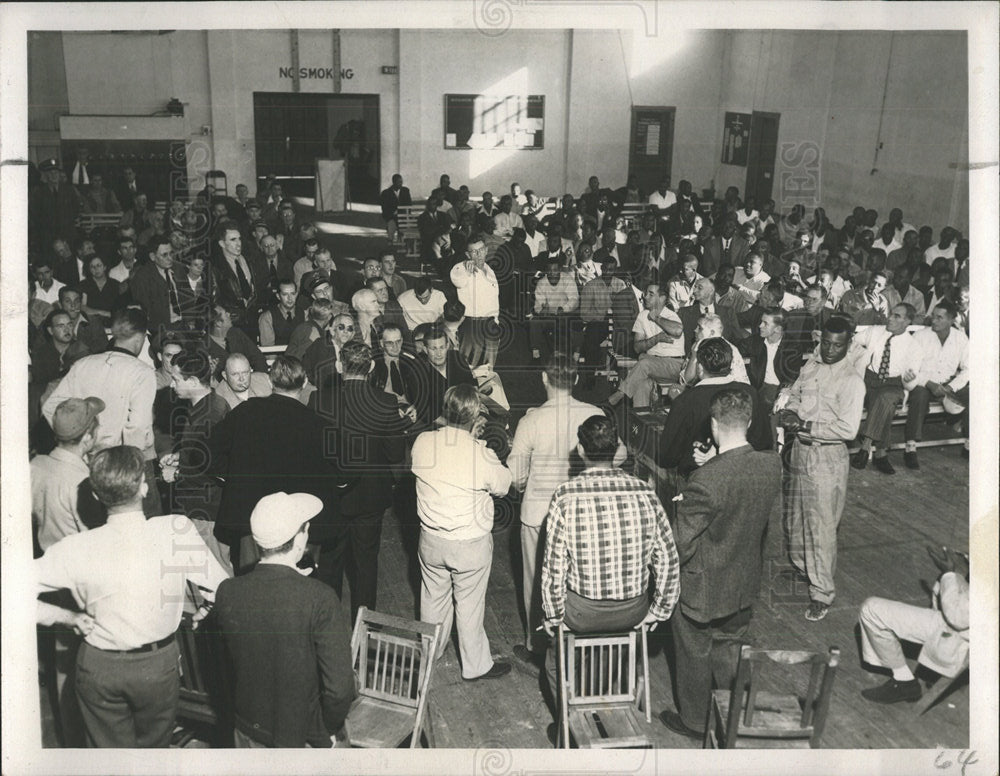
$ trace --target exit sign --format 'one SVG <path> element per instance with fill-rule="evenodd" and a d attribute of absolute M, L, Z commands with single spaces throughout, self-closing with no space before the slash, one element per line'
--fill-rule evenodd
<path fill-rule="evenodd" d="M 381 66 L 381 74 L 392 75 L 398 74 L 398 66 Z"/>

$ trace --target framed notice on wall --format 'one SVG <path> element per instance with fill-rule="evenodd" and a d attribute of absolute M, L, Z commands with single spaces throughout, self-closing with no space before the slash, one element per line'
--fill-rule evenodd
<path fill-rule="evenodd" d="M 444 96 L 444 148 L 458 150 L 537 150 L 544 148 L 544 95 L 519 95 L 497 96 L 466 94 L 449 94 Z"/>
<path fill-rule="evenodd" d="M 725 113 L 722 163 L 741 166 L 747 165 L 751 119 L 751 114 L 730 112 Z"/>

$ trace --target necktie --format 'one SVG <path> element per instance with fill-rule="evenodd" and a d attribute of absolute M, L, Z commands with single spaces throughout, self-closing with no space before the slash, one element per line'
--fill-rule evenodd
<path fill-rule="evenodd" d="M 730 254 L 731 239 L 724 241 L 724 253 L 727 258 L 729 258 Z"/>
<path fill-rule="evenodd" d="M 278 279 L 276 267 L 276 260 L 273 262 L 269 262 L 269 277 L 271 286 L 277 291 L 278 285 Z"/>
<path fill-rule="evenodd" d="M 180 309 L 179 302 L 171 270 L 166 270 L 166 277 L 168 285 L 169 300 L 171 309 L 175 315 L 180 315 Z"/>
<path fill-rule="evenodd" d="M 236 273 L 240 287 L 241 295 L 244 300 L 249 299 L 252 293 L 250 284 L 242 267 L 241 257 L 237 257 L 234 263 L 236 268 Z"/>
<path fill-rule="evenodd" d="M 889 369 L 891 354 L 891 347 L 892 335 L 886 341 L 881 360 L 878 371 L 878 377 L 880 381 L 885 381 L 889 375 Z"/>
<path fill-rule="evenodd" d="M 389 383 L 390 389 L 395 395 L 402 396 L 404 393 L 403 383 L 396 359 L 391 359 L 389 363 Z"/>

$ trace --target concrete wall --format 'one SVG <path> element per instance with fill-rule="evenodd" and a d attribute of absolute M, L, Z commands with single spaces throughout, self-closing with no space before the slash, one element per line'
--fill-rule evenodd
<path fill-rule="evenodd" d="M 810 146 L 822 150 L 816 172 L 817 200 L 837 223 L 859 202 L 884 211 L 899 205 L 910 222 L 968 227 L 967 162 L 967 58 L 964 32 L 712 31 L 677 32 L 663 16 L 658 37 L 611 30 L 514 30 L 494 39 L 470 30 L 341 30 L 341 66 L 353 75 L 341 80 L 341 93 L 380 95 L 382 183 L 398 170 L 416 195 L 426 195 L 444 171 L 477 193 L 504 191 L 514 179 L 545 194 L 580 193 L 593 173 L 609 186 L 622 186 L 627 172 L 631 106 L 675 106 L 672 181 L 688 178 L 696 189 L 734 185 L 745 189 L 746 168 L 720 164 L 724 111 L 780 113 L 779 144 L 786 148 L 775 173 L 775 200 L 791 202 L 790 182 Z M 231 184 L 255 182 L 253 91 L 292 91 L 292 81 L 278 72 L 291 64 L 290 31 L 178 31 L 168 34 L 62 33 L 67 99 L 58 84 L 61 54 L 51 40 L 32 40 L 31 123 L 39 130 L 46 129 L 48 104 L 64 100 L 73 114 L 148 114 L 161 111 L 172 96 L 186 103 L 185 135 L 188 145 L 188 173 L 197 185 L 206 169 L 226 169 Z M 545 147 L 537 151 L 446 150 L 443 146 L 444 93 L 545 94 Z M 333 33 L 327 29 L 299 31 L 299 64 L 308 68 L 333 66 Z M 331 80 L 303 79 L 300 91 L 333 93 Z M 398 65 L 399 75 L 382 75 L 381 65 Z"/>

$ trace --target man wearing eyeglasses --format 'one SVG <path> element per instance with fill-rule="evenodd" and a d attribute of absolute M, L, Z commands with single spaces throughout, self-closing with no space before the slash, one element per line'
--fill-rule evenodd
<path fill-rule="evenodd" d="M 340 350 L 344 344 L 357 338 L 357 326 L 353 317 L 348 313 L 340 313 L 335 315 L 327 329 L 326 336 L 320 338 L 313 342 L 305 352 L 302 358 L 302 362 L 311 383 L 317 386 L 329 375 L 337 375 L 337 364 L 340 358 Z"/>
<path fill-rule="evenodd" d="M 466 250 L 467 259 L 456 264 L 451 270 L 450 278 L 457 290 L 458 298 L 466 308 L 466 318 L 460 336 L 462 354 L 473 368 L 485 362 L 492 371 L 495 367 L 499 343 L 499 284 L 493 269 L 486 264 L 487 250 L 482 234 L 472 234 Z"/>

